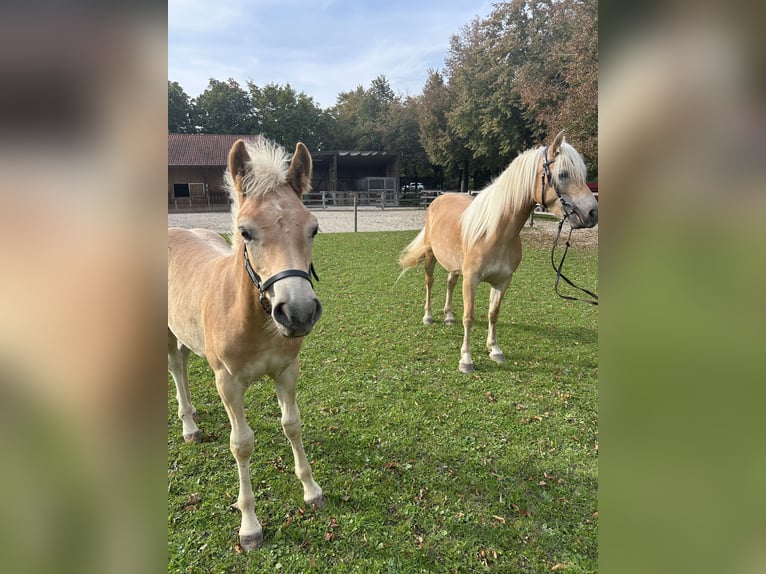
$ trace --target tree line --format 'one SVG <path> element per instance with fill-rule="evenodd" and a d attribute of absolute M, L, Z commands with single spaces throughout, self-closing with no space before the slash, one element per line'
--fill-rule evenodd
<path fill-rule="evenodd" d="M 597 0 L 514 0 L 496 4 L 488 17 L 474 20 L 452 36 L 444 70 L 430 70 L 421 94 L 406 97 L 396 94 L 383 74 L 366 86 L 338 94 L 335 106 L 323 110 L 310 96 L 287 85 L 268 84 L 260 87 L 249 81 L 244 87 L 232 79 L 225 81 L 210 79 L 207 89 L 196 98 L 190 98 L 178 82 L 168 81 L 168 130 L 172 133 L 261 134 L 290 148 L 302 140 L 312 151 L 329 150 L 387 151 L 400 154 L 402 175 L 407 180 L 429 178 L 438 188 L 478 188 L 507 166 L 517 153 L 548 140 L 561 129 L 566 129 L 567 139 L 584 155 L 591 179 L 597 178 L 598 23 Z"/>

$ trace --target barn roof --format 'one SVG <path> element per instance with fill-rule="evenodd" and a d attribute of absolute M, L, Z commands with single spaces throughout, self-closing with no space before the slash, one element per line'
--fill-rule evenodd
<path fill-rule="evenodd" d="M 228 154 L 231 147 L 239 139 L 252 140 L 258 137 L 253 135 L 211 134 L 180 134 L 168 133 L 168 166 L 189 166 L 224 167 L 228 165 Z"/>
<path fill-rule="evenodd" d="M 228 154 L 233 144 L 239 139 L 250 141 L 257 139 L 259 135 L 213 134 L 190 134 L 168 133 L 168 165 L 182 167 L 196 166 L 213 167 L 226 167 L 228 163 Z M 355 164 L 377 164 L 386 163 L 398 155 L 383 151 L 322 151 L 310 153 L 315 162 L 327 161 L 334 156 L 342 160 L 346 160 Z"/>

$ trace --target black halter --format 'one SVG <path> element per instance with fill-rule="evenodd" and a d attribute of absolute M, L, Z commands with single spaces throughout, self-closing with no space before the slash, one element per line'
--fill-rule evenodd
<path fill-rule="evenodd" d="M 309 267 L 310 274 L 302 270 L 296 269 L 288 269 L 277 273 L 263 282 L 260 277 L 252 267 L 248 256 L 246 244 L 245 243 L 243 251 L 245 268 L 254 286 L 260 291 L 259 300 L 266 314 L 270 315 L 272 310 L 270 302 L 265 296 L 265 292 L 275 283 L 280 280 L 290 277 L 299 277 L 308 280 L 313 288 L 312 275 L 318 282 L 319 279 L 312 262 Z"/>
<path fill-rule="evenodd" d="M 546 145 L 543 149 L 543 171 L 541 179 L 541 203 L 545 208 L 545 192 L 548 187 L 553 188 L 561 204 L 565 219 L 566 218 L 573 214 L 577 215 L 572 208 L 571 203 L 564 198 L 554 180 L 549 166 L 554 163 L 556 158 L 548 160 L 547 149 Z"/>
<path fill-rule="evenodd" d="M 564 299 L 576 301 L 582 301 L 594 305 L 598 305 L 598 295 L 586 289 L 577 286 L 562 273 L 563 264 L 570 246 L 569 240 L 573 230 L 570 226 L 569 234 L 565 243 L 565 248 L 558 266 L 554 263 L 554 254 L 562 229 L 564 221 L 572 214 L 576 214 L 572 208 L 570 203 L 565 200 L 557 186 L 553 180 L 550 166 L 555 160 L 555 158 L 549 161 L 547 155 L 547 146 L 543 148 L 543 168 L 542 181 L 541 202 L 545 208 L 544 200 L 546 187 L 552 187 L 556 193 L 562 205 L 563 216 L 559 222 L 558 231 L 553 243 L 551 254 L 551 263 L 556 275 L 554 289 L 557 295 Z M 561 294 L 558 289 L 560 278 L 572 287 L 591 296 L 594 299 L 585 299 Z"/>

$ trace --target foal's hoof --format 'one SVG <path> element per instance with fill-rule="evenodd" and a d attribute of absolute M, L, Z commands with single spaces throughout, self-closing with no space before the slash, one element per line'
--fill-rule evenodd
<path fill-rule="evenodd" d="M 308 506 L 315 510 L 324 508 L 327 504 L 327 497 L 323 494 L 309 501 L 305 501 Z"/>
<path fill-rule="evenodd" d="M 263 535 L 262 530 L 254 534 L 248 535 L 240 535 L 239 538 L 241 548 L 246 551 L 252 551 L 256 550 L 261 546 L 263 539 Z"/>
<path fill-rule="evenodd" d="M 449 317 L 444 319 L 444 323 L 451 326 L 455 325 L 456 322 L 454 317 L 450 318 Z"/>
<path fill-rule="evenodd" d="M 430 325 L 434 322 L 433 321 L 431 317 L 423 317 L 423 319 L 422 321 L 424 325 Z"/>
<path fill-rule="evenodd" d="M 183 438 L 186 443 L 197 443 L 201 442 L 201 432 L 198 430 L 194 432 L 189 434 L 185 434 L 184 433 Z"/>
<path fill-rule="evenodd" d="M 459 365 L 459 370 L 461 373 L 468 374 L 472 373 L 474 370 L 473 363 L 466 363 L 460 362 Z"/>
<path fill-rule="evenodd" d="M 489 356 L 491 360 L 499 364 L 502 364 L 506 362 L 506 358 L 504 354 L 501 352 L 499 353 L 491 353 Z"/>

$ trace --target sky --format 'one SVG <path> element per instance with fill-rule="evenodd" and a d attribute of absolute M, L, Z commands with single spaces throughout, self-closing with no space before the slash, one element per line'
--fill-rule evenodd
<path fill-rule="evenodd" d="M 286 85 L 313 98 L 314 102 L 324 109 L 334 106 L 339 93 L 351 91 L 361 84 L 366 90 L 377 76 L 384 75 L 395 93 L 404 96 L 421 94 L 429 69 L 443 70 L 451 37 L 475 19 L 489 16 L 493 2 L 463 0 L 226 0 L 215 2 L 208 0 L 168 0 L 168 79 L 179 83 L 190 97 L 196 97 L 206 89 L 211 78 L 222 81 L 233 78 L 246 90 L 248 80 L 261 87 L 269 83 Z"/>

